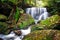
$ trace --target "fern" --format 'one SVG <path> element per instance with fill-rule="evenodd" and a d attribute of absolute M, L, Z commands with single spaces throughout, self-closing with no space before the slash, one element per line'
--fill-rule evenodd
<path fill-rule="evenodd" d="M 14 17 L 16 21 L 17 22 L 19 18 L 20 14 L 20 9 L 19 11 L 18 7 L 16 7 L 16 11 Z"/>

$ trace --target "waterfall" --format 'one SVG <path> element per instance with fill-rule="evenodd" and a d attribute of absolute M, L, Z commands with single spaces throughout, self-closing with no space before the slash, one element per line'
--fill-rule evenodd
<path fill-rule="evenodd" d="M 33 7 L 32 8 L 28 8 L 26 9 L 26 13 L 31 15 L 33 18 L 35 22 L 36 25 L 38 22 L 38 21 L 46 19 L 48 16 L 48 14 L 47 9 L 42 7 L 43 8 Z"/>

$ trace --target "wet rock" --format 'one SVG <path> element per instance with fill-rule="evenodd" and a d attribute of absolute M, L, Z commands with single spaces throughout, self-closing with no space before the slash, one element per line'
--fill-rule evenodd
<path fill-rule="evenodd" d="M 14 30 L 14 33 L 19 36 L 22 34 L 20 30 Z"/>

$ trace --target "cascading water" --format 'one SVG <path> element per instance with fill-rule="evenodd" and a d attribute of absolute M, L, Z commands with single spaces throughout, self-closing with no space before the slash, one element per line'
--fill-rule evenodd
<path fill-rule="evenodd" d="M 33 8 L 28 8 L 26 9 L 26 13 L 31 15 L 34 19 L 35 20 L 35 24 L 39 23 L 37 22 L 39 21 L 47 18 L 48 17 L 48 13 L 46 8 L 44 8 L 32 7 Z"/>
<path fill-rule="evenodd" d="M 32 7 L 33 8 L 28 8 L 26 9 L 26 13 L 31 15 L 34 19 L 35 20 L 35 24 L 37 24 L 37 22 L 43 19 L 46 19 L 48 17 L 48 13 L 46 8 L 42 8 Z M 23 33 L 19 36 L 17 36 L 13 31 L 9 34 L 8 35 L 4 35 L 0 34 L 0 38 L 2 38 L 4 40 L 22 40 L 24 36 L 30 33 L 31 31 L 31 26 L 29 26 L 28 29 L 24 30 L 23 29 L 19 30 Z"/>

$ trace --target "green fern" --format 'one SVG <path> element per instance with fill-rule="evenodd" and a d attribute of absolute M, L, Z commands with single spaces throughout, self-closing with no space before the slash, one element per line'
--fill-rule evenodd
<path fill-rule="evenodd" d="M 16 11 L 14 17 L 16 21 L 17 22 L 19 18 L 20 14 L 20 9 L 19 11 L 18 7 L 16 7 Z"/>

